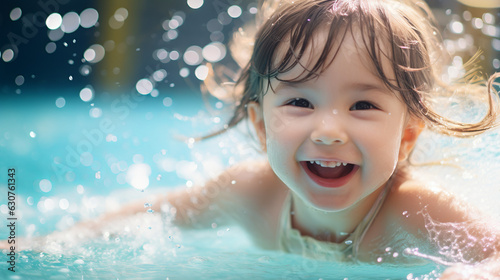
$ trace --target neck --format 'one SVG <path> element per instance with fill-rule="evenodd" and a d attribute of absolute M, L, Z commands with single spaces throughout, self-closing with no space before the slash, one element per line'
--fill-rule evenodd
<path fill-rule="evenodd" d="M 370 210 L 378 197 L 385 187 L 381 186 L 380 188 L 350 207 L 339 211 L 327 211 L 319 210 L 306 203 L 299 197 L 293 194 L 293 204 L 292 227 L 298 230 L 304 236 L 309 236 L 319 240 L 339 243 L 343 241 L 353 232 Z"/>

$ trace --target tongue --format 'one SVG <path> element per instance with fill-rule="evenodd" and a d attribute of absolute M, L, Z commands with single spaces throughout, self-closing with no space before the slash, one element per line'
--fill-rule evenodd
<path fill-rule="evenodd" d="M 345 166 L 342 165 L 334 168 L 322 167 L 320 165 L 308 163 L 308 166 L 311 171 L 318 176 L 323 178 L 330 179 L 336 179 L 345 176 L 351 172 L 353 168 L 353 164 L 349 164 Z"/>

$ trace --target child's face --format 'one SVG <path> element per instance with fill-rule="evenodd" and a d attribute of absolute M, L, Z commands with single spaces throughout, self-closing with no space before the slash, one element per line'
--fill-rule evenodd
<path fill-rule="evenodd" d="M 395 170 L 398 161 L 406 159 L 419 133 L 411 129 L 414 121 L 406 114 L 406 105 L 389 90 L 367 65 L 371 65 L 363 52 L 355 47 L 355 40 L 348 34 L 335 60 L 319 77 L 300 84 L 290 84 L 274 80 L 272 83 L 275 93 L 270 92 L 264 96 L 260 107 L 256 104 L 250 105 L 250 116 L 256 126 L 258 134 L 265 143 L 270 164 L 277 175 L 294 193 L 316 208 L 329 211 L 335 211 L 345 209 L 362 200 L 384 185 Z M 299 66 L 278 78 L 291 79 L 301 75 L 303 68 Z M 302 65 L 306 65 L 310 58 L 318 55 L 313 52 L 308 52 L 301 61 Z M 386 73 L 390 73 L 389 61 L 386 62 Z"/>

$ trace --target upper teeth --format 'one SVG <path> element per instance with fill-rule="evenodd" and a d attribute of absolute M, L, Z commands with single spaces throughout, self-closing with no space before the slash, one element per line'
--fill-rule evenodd
<path fill-rule="evenodd" d="M 326 161 L 322 161 L 316 160 L 318 161 L 310 161 L 311 164 L 315 164 L 319 165 L 323 167 L 328 167 L 333 168 L 337 167 L 341 165 L 345 166 L 349 163 L 344 162 Z"/>

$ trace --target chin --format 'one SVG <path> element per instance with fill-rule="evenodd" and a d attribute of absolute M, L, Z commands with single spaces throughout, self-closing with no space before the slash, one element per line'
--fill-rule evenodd
<path fill-rule="evenodd" d="M 324 195 L 315 195 L 299 194 L 300 198 L 305 202 L 305 204 L 319 211 L 330 212 L 337 212 L 345 210 L 349 208 L 355 204 L 344 197 Z"/>

